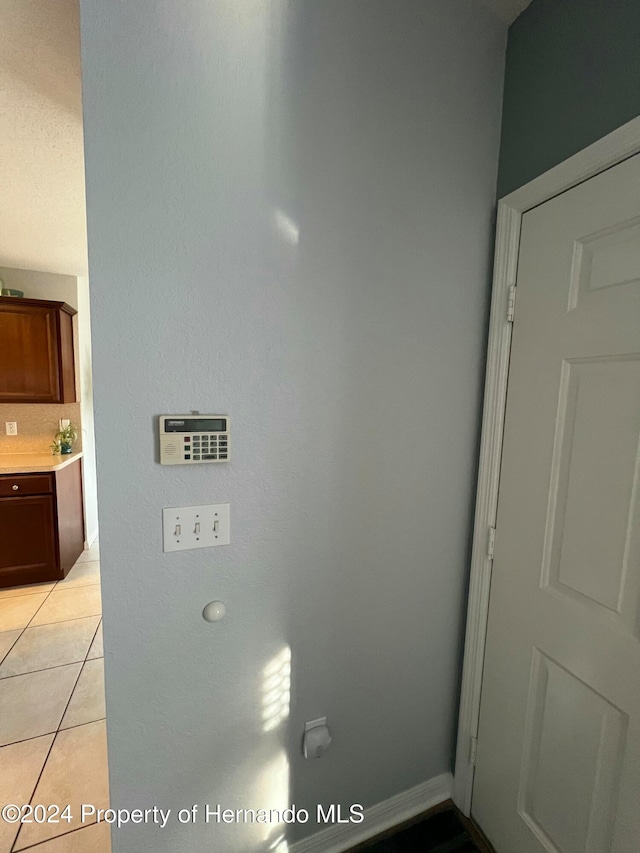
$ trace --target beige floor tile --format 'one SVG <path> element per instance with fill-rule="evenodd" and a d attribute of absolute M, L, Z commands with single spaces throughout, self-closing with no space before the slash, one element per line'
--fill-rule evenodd
<path fill-rule="evenodd" d="M 45 736 L 28 740 L 0 748 L 0 807 L 9 804 L 23 805 L 29 803 L 52 742 L 55 735 L 50 734 Z M 20 826 L 7 823 L 0 819 L 0 853 L 9 853 Z"/>
<path fill-rule="evenodd" d="M 85 618 L 27 628 L 4 661 L 0 666 L 0 679 L 16 675 L 45 669 L 75 662 L 83 662 L 93 639 L 100 617 L 94 616 Z"/>
<path fill-rule="evenodd" d="M 111 847 L 110 826 L 105 823 L 99 823 L 80 829 L 45 842 L 34 847 L 30 853 L 111 853 Z"/>
<path fill-rule="evenodd" d="M 38 609 L 48 596 L 48 592 L 44 594 L 32 594 L 4 599 L 0 601 L 0 632 L 12 630 L 25 628 Z"/>
<path fill-rule="evenodd" d="M 29 627 L 101 614 L 100 585 L 90 585 L 78 587 L 54 589 L 54 590 Z"/>
<path fill-rule="evenodd" d="M 0 745 L 8 744 L 49 733 L 55 731 L 58 727 L 81 668 L 81 664 L 70 665 L 0 680 Z"/>
<path fill-rule="evenodd" d="M 101 620 L 99 627 L 88 654 L 87 659 L 90 660 L 102 657 L 104 656 L 103 639 L 103 625 Z"/>
<path fill-rule="evenodd" d="M 0 633 L 0 663 L 8 653 L 22 632 L 19 630 L 14 630 Z"/>
<path fill-rule="evenodd" d="M 96 584 L 100 583 L 100 565 L 99 561 L 85 561 L 83 562 L 77 562 L 64 579 L 58 582 L 56 589 L 58 590 L 66 588 Z"/>
<path fill-rule="evenodd" d="M 90 561 L 98 561 L 100 557 L 99 553 L 99 549 L 96 544 L 89 549 L 82 552 L 77 561 L 77 563 L 81 562 Z"/>
<path fill-rule="evenodd" d="M 85 663 L 62 721 L 60 728 L 65 729 L 105 718 L 104 664 L 104 658 L 99 658 Z"/>
<path fill-rule="evenodd" d="M 4 589 L 0 589 L 0 600 L 23 595 L 43 593 L 48 593 L 54 588 L 57 582 L 53 581 L 54 582 L 46 583 L 13 587 Z"/>
<path fill-rule="evenodd" d="M 54 824 L 25 824 L 21 829 L 14 849 L 18 850 L 63 834 L 80 825 L 80 804 L 91 804 L 98 808 L 108 808 L 108 787 L 106 729 L 104 721 L 100 721 L 58 732 L 33 798 L 33 803 L 69 803 L 74 820 L 70 823 Z M 68 853 L 69 847 L 60 848 Z"/>
<path fill-rule="evenodd" d="M 86 827 L 43 843 L 33 848 L 33 853 L 111 853 L 111 837 L 110 826 L 105 823 Z"/>

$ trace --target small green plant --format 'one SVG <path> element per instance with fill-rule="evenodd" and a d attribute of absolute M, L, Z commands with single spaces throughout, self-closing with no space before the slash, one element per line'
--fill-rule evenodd
<path fill-rule="evenodd" d="M 72 452 L 72 447 L 78 436 L 78 429 L 73 423 L 69 423 L 69 425 L 55 435 L 52 445 L 53 454 L 68 454 Z"/>

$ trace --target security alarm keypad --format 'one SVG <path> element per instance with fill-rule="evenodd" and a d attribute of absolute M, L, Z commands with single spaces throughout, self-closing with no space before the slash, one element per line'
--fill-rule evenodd
<path fill-rule="evenodd" d="M 186 464 L 218 462 L 226 462 L 229 457 L 229 417 L 220 415 L 167 415 L 159 417 L 160 447 L 160 464 Z"/>

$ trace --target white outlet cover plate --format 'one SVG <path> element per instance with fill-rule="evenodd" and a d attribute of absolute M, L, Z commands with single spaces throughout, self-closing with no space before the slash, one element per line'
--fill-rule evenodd
<path fill-rule="evenodd" d="M 230 503 L 222 504 L 163 508 L 163 552 L 170 552 L 211 547 L 230 544 Z"/>

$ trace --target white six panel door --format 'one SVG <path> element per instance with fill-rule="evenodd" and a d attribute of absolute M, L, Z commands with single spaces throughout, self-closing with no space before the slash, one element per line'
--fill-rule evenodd
<path fill-rule="evenodd" d="M 472 813 L 499 853 L 638 853 L 640 847 L 640 383 L 640 154 L 523 215 L 503 454 Z"/>

